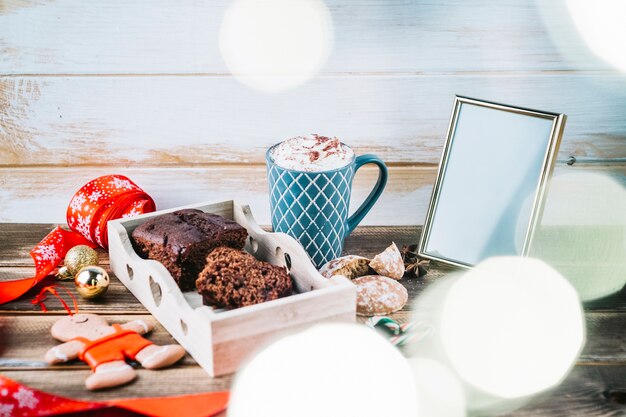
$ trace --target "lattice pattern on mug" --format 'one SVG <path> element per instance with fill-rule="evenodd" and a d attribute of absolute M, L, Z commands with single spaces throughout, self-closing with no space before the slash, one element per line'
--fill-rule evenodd
<path fill-rule="evenodd" d="M 340 256 L 347 227 L 346 222 L 350 198 L 351 181 L 353 174 L 353 166 L 336 171 L 317 173 L 305 173 L 286 170 L 271 164 L 268 168 L 268 175 L 270 186 L 270 201 L 274 231 L 286 233 L 297 239 L 303 246 L 317 267 Z"/>

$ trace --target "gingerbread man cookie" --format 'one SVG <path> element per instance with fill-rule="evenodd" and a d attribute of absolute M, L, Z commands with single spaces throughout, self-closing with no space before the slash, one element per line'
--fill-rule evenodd
<path fill-rule="evenodd" d="M 51 364 L 66 362 L 78 358 L 86 362 L 94 372 L 86 379 L 86 388 L 94 390 L 116 386 L 132 381 L 136 376 L 136 371 L 126 363 L 126 359 L 138 361 L 145 369 L 157 369 L 173 364 L 184 356 L 185 352 L 183 348 L 175 344 L 163 346 L 158 346 L 140 336 L 151 331 L 154 327 L 153 323 L 137 320 L 120 325 L 116 324 L 110 326 L 104 318 L 94 314 L 76 314 L 59 319 L 51 328 L 51 333 L 54 338 L 64 343 L 50 349 L 45 356 L 45 360 Z"/>

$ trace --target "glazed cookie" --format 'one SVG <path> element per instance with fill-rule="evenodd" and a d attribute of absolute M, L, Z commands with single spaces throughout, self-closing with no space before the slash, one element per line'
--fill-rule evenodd
<path fill-rule="evenodd" d="M 321 275 L 327 278 L 337 275 L 343 275 L 350 279 L 354 279 L 361 276 L 367 275 L 369 271 L 369 264 L 370 260 L 364 257 L 353 255 L 347 255 L 330 261 L 321 267 L 319 271 Z"/>
<path fill-rule="evenodd" d="M 357 315 L 366 316 L 385 315 L 401 309 L 408 302 L 408 293 L 405 287 L 401 284 L 394 280 L 384 276 L 374 275 L 369 275 L 357 278 L 353 282 L 357 287 Z"/>
<path fill-rule="evenodd" d="M 381 275 L 395 279 L 400 279 L 404 276 L 405 269 L 401 254 L 394 242 L 390 246 L 381 253 L 375 256 L 369 264 L 370 267 L 380 275 Z"/>

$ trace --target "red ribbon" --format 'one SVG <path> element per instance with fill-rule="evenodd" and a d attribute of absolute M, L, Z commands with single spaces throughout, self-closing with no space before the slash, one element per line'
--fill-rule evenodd
<path fill-rule="evenodd" d="M 27 387 L 4 376 L 0 375 L 0 415 L 9 415 L 15 417 L 51 416 L 82 412 L 87 414 L 91 411 L 99 409 L 108 409 L 104 415 L 112 416 L 121 415 L 128 415 L 128 412 L 120 412 L 120 409 L 127 410 L 146 416 L 170 416 L 183 414 L 190 417 L 201 417 L 212 416 L 226 409 L 229 396 L 229 392 L 213 392 L 174 397 L 146 398 L 111 400 L 103 402 L 94 402 L 74 400 L 47 393 Z"/>
<path fill-rule="evenodd" d="M 94 179 L 82 187 L 73 197 L 68 207 L 66 215 L 68 227 L 79 233 L 88 240 L 106 249 L 108 246 L 107 221 L 124 217 L 130 217 L 141 214 L 155 211 L 155 204 L 151 197 L 125 176 L 117 175 L 108 175 Z"/>
<path fill-rule="evenodd" d="M 39 304 L 43 312 L 48 312 L 44 302 L 46 301 L 47 297 L 46 291 L 58 298 L 69 315 L 78 314 L 78 307 L 76 299 L 68 289 L 64 287 L 61 287 L 55 284 L 43 287 L 36 297 L 32 301 L 31 299 L 31 304 Z M 67 304 L 61 297 L 58 293 L 55 287 L 59 287 L 65 291 L 69 296 L 72 300 L 74 308 L 74 314 Z"/>
<path fill-rule="evenodd" d="M 94 179 L 82 187 L 73 197 L 67 210 L 67 222 L 73 232 L 66 231 L 56 227 L 29 253 L 35 262 L 36 276 L 18 280 L 0 282 L 0 304 L 14 300 L 25 293 L 53 271 L 62 262 L 68 250 L 77 245 L 100 246 L 106 249 L 108 246 L 107 221 L 123 217 L 130 217 L 141 214 L 155 211 L 155 204 L 151 197 L 125 176 L 117 175 L 108 175 Z"/>

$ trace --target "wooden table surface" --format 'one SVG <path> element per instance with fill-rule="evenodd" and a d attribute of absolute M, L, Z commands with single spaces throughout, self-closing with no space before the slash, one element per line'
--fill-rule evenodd
<path fill-rule="evenodd" d="M 50 277 L 20 299 L 0 306 L 0 373 L 29 386 L 64 396 L 94 400 L 117 398 L 177 395 L 229 389 L 231 376 L 211 378 L 188 356 L 172 368 L 156 371 L 138 369 L 139 376 L 136 381 L 123 387 L 97 392 L 88 392 L 83 383 L 90 371 L 82 362 L 74 362 L 61 366 L 48 366 L 43 360 L 44 353 L 57 343 L 49 333 L 50 326 L 61 315 L 66 314 L 57 299 L 51 298 L 46 302 L 49 312 L 45 313 L 30 302 L 41 286 L 55 281 Z M 537 397 L 523 408 L 513 412 L 510 416 L 609 416 L 626 415 L 626 295 L 622 293 L 586 306 L 587 342 L 575 368 L 559 387 Z M 32 276 L 34 270 L 29 251 L 55 226 L 50 224 L 5 224 L 0 224 L 0 280 L 8 280 Z M 393 240 L 400 247 L 417 241 L 420 229 L 416 227 L 376 227 L 358 227 L 346 241 L 346 253 L 370 256 L 381 251 Z M 148 317 L 150 315 L 113 275 L 109 291 L 102 300 L 90 301 L 78 298 L 80 310 L 105 315 L 112 323 Z M 425 278 L 401 280 L 407 288 L 411 299 L 449 270 L 442 267 L 433 268 Z M 158 326 L 148 338 L 158 344 L 170 343 L 174 340 L 162 327 Z M 409 319 L 410 311 L 405 309 L 392 315 L 402 323 Z M 100 249 L 101 264 L 108 267 L 108 254 Z M 73 282 L 60 284 L 73 289 Z"/>

